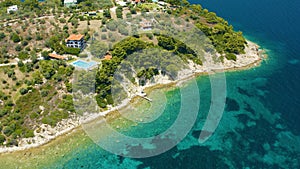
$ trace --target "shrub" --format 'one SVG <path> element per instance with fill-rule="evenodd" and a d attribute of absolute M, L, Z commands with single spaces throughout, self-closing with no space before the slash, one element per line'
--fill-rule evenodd
<path fill-rule="evenodd" d="M 25 138 L 34 137 L 34 131 L 32 130 L 26 130 L 25 134 L 24 135 Z"/>
<path fill-rule="evenodd" d="M 106 40 L 107 39 L 107 35 L 106 34 L 102 34 L 101 37 L 102 40 Z"/>
<path fill-rule="evenodd" d="M 6 36 L 2 31 L 0 34 L 0 40 L 4 39 Z"/>
<path fill-rule="evenodd" d="M 117 19 L 118 18 L 122 18 L 122 10 L 123 12 L 122 7 L 118 7 L 116 10 Z"/>
<path fill-rule="evenodd" d="M 61 18 L 59 19 L 60 23 L 66 23 L 66 20 L 63 18 Z"/>
<path fill-rule="evenodd" d="M 130 9 L 131 14 L 136 14 L 137 13 L 135 9 L 133 8 Z"/>
<path fill-rule="evenodd" d="M 105 98 L 107 98 L 107 104 L 113 105 L 112 104 L 114 103 L 112 95 L 109 95 Z"/>
<path fill-rule="evenodd" d="M 64 25 L 63 30 L 67 31 L 69 29 L 68 25 Z"/>
<path fill-rule="evenodd" d="M 0 117 L 2 117 L 9 113 L 9 110 L 7 108 L 5 109 L 0 110 Z"/>
<path fill-rule="evenodd" d="M 104 17 L 101 22 L 103 26 L 104 25 L 105 25 L 107 21 L 107 18 Z"/>
<path fill-rule="evenodd" d="M 73 25 L 76 29 L 78 26 L 78 20 L 76 19 L 72 19 L 71 21 L 72 27 Z"/>
<path fill-rule="evenodd" d="M 78 56 L 80 52 L 80 49 L 78 48 L 72 48 L 66 47 L 65 50 L 65 52 L 69 54 L 76 55 Z"/>
<path fill-rule="evenodd" d="M 41 96 L 44 97 L 48 96 L 48 92 L 49 94 L 48 90 L 42 90 L 41 92 Z"/>
<path fill-rule="evenodd" d="M 37 40 L 40 41 L 38 40 L 43 40 L 43 36 L 42 38 L 41 34 L 37 33 L 36 36 L 36 40 Z"/>
<path fill-rule="evenodd" d="M 43 19 L 41 20 L 40 21 L 41 24 L 45 24 L 45 20 Z"/>
<path fill-rule="evenodd" d="M 126 27 L 122 26 L 119 26 L 118 31 L 119 29 L 119 33 L 121 33 L 121 34 L 126 36 L 130 33 L 129 32 Z"/>
<path fill-rule="evenodd" d="M 41 54 L 41 55 L 45 60 L 49 60 L 50 59 L 49 54 L 49 52 L 47 51 L 43 51 Z"/>
<path fill-rule="evenodd" d="M 3 143 L 6 139 L 5 138 L 1 133 L 0 136 L 0 144 L 4 144 Z"/>
<path fill-rule="evenodd" d="M 29 57 L 28 53 L 24 51 L 23 51 L 19 53 L 18 58 L 24 60 L 24 59 L 28 59 Z"/>
<path fill-rule="evenodd" d="M 106 24 L 108 25 L 106 25 L 108 29 L 112 31 L 116 31 L 117 27 L 116 22 L 112 21 L 108 23 Z"/>
<path fill-rule="evenodd" d="M 22 50 L 22 46 L 21 45 L 17 45 L 15 48 L 16 51 L 21 51 Z"/>
<path fill-rule="evenodd" d="M 8 126 L 3 129 L 3 133 L 7 136 L 10 136 L 14 131 L 14 129 L 12 127 Z"/>
<path fill-rule="evenodd" d="M 53 121 L 54 120 L 49 117 L 44 117 L 41 121 L 43 122 L 41 123 L 47 124 L 53 126 L 55 125 L 55 122 Z"/>
<path fill-rule="evenodd" d="M 12 77 L 13 82 L 14 81 L 18 80 L 17 79 L 17 78 L 14 74 Z"/>
<path fill-rule="evenodd" d="M 110 9 L 108 8 L 109 9 L 105 9 L 103 15 L 107 18 L 111 18 Z"/>
<path fill-rule="evenodd" d="M 151 33 L 147 33 L 146 35 L 149 39 L 153 39 L 153 34 Z"/>
<path fill-rule="evenodd" d="M 35 112 L 34 112 L 30 114 L 30 118 L 33 119 L 35 119 L 39 117 L 39 114 Z"/>
<path fill-rule="evenodd" d="M 21 41 L 20 36 L 19 38 L 18 34 L 14 33 L 11 35 L 11 40 L 15 43 L 17 43 Z"/>
<path fill-rule="evenodd" d="M 42 84 L 43 82 L 43 78 L 42 78 L 40 73 L 39 72 L 35 72 L 35 74 L 34 72 L 32 76 L 33 78 L 33 83 L 36 84 Z"/>
<path fill-rule="evenodd" d="M 103 32 L 107 32 L 107 30 L 104 26 L 101 30 Z"/>
<path fill-rule="evenodd" d="M 14 146 L 18 146 L 18 143 L 16 139 L 12 139 L 7 141 L 7 145 Z"/>
<path fill-rule="evenodd" d="M 98 103 L 101 108 L 106 108 L 107 104 L 103 102 L 99 103 Z"/>
<path fill-rule="evenodd" d="M 225 59 L 232 60 L 236 61 L 236 55 L 231 53 L 228 53 L 228 55 L 227 53 L 225 57 L 227 58 Z"/>
<path fill-rule="evenodd" d="M 72 92 L 72 84 L 71 83 L 67 83 L 65 84 L 68 92 Z"/>
<path fill-rule="evenodd" d="M 15 72 L 13 70 L 9 70 L 7 73 L 8 77 L 11 78 L 14 74 L 15 76 Z"/>
<path fill-rule="evenodd" d="M 129 11 L 127 14 L 126 12 L 126 17 L 127 19 L 132 18 L 132 15 Z"/>
<path fill-rule="evenodd" d="M 63 111 L 53 111 L 55 112 L 51 112 L 49 116 L 47 116 L 42 119 L 42 123 L 52 125 L 50 126 L 55 126 L 57 123 L 63 119 L 68 118 L 69 114 L 67 112 Z"/>
<path fill-rule="evenodd" d="M 24 95 L 28 93 L 28 89 L 24 88 L 21 88 L 19 92 L 20 92 L 21 95 Z"/>
<path fill-rule="evenodd" d="M 29 35 L 27 35 L 25 39 L 28 41 L 32 40 L 32 37 Z"/>
<path fill-rule="evenodd" d="M 26 47 L 25 50 L 29 52 L 30 51 L 31 51 L 30 47 Z"/>

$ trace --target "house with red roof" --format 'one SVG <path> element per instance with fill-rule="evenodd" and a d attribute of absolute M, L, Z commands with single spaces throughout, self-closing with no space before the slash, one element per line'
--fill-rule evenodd
<path fill-rule="evenodd" d="M 68 47 L 75 48 L 84 49 L 85 46 L 84 35 L 78 34 L 79 35 L 73 34 L 72 34 L 64 41 L 66 42 L 66 46 Z"/>

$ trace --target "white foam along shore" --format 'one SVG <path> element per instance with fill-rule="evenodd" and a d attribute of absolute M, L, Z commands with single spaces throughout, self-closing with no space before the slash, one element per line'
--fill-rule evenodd
<path fill-rule="evenodd" d="M 233 70 L 246 69 L 258 66 L 263 59 L 265 58 L 263 50 L 259 49 L 258 45 L 250 41 L 247 41 L 247 45 L 245 49 L 245 54 L 238 55 L 236 61 L 228 60 L 224 59 L 224 63 L 215 63 L 211 60 L 206 60 L 202 66 L 193 64 L 191 61 L 189 65 L 189 69 L 186 69 L 179 72 L 178 79 L 174 81 L 169 80 L 166 76 L 155 76 L 155 83 L 149 83 L 142 87 L 135 87 L 131 95 L 126 99 L 118 106 L 112 107 L 108 110 L 102 112 L 79 117 L 77 116 L 72 116 L 68 119 L 64 119 L 60 122 L 54 127 L 44 124 L 40 125 L 40 131 L 35 130 L 35 136 L 31 138 L 23 138 L 19 140 L 19 146 L 7 147 L 4 146 L 0 147 L 0 153 L 18 151 L 40 146 L 47 143 L 52 140 L 59 136 L 69 133 L 74 129 L 78 127 L 84 123 L 88 123 L 102 116 L 104 116 L 112 112 L 123 108 L 127 106 L 133 98 L 141 94 L 142 91 L 146 88 L 155 86 L 160 84 L 181 83 L 200 74 L 205 73 L 213 73 L 217 71 L 228 70 Z"/>

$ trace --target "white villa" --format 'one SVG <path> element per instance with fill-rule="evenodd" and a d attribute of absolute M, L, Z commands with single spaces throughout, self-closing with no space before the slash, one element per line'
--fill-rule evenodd
<path fill-rule="evenodd" d="M 67 7 L 73 6 L 77 4 L 77 0 L 64 0 L 64 6 Z"/>
<path fill-rule="evenodd" d="M 18 6 L 16 5 L 12 5 L 14 6 L 10 6 L 7 8 L 7 12 L 9 15 L 11 11 L 14 12 L 18 11 Z"/>
<path fill-rule="evenodd" d="M 71 35 L 65 40 L 66 44 L 67 47 L 76 48 L 78 48 L 82 50 L 85 46 L 84 39 L 84 35 L 79 34 L 77 35 L 73 34 Z"/>

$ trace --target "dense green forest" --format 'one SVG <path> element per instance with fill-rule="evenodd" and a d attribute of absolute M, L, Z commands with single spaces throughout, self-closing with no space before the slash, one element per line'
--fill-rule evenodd
<path fill-rule="evenodd" d="M 195 4 L 191 5 L 187 3 L 183 3 L 181 7 L 178 8 L 171 13 L 178 16 L 187 15 L 186 20 L 192 20 L 196 27 L 197 27 L 209 38 L 216 49 L 220 54 L 224 54 L 225 57 L 230 60 L 236 60 L 236 54 L 244 54 L 245 45 L 248 44 L 243 36 L 242 32 L 236 32 L 230 24 L 222 18 L 217 16 L 215 12 L 210 12 L 206 9 L 203 9 L 200 4 L 195 5 Z"/>
<path fill-rule="evenodd" d="M 96 91 L 98 94 L 96 98 L 98 103 L 100 107 L 105 108 L 107 104 L 113 104 L 112 93 L 112 83 L 115 74 L 118 69 L 120 69 L 120 64 L 125 65 L 121 62 L 126 58 L 126 60 L 130 65 L 126 65 L 127 69 L 133 68 L 127 71 L 127 78 L 131 80 L 133 83 L 137 83 L 139 85 L 143 85 L 154 76 L 159 74 L 159 70 L 166 75 L 170 76 L 171 80 L 177 78 L 177 73 L 183 65 L 183 60 L 187 61 L 187 59 L 191 60 L 198 64 L 202 65 L 202 61 L 196 55 L 193 50 L 188 47 L 182 42 L 166 35 L 154 34 L 154 38 L 157 39 L 158 43 L 159 44 L 155 45 L 151 42 L 146 42 L 141 40 L 140 36 L 129 37 L 115 44 L 111 50 L 112 58 L 111 60 L 103 60 L 102 65 L 97 73 L 96 78 Z M 137 71 L 135 76 L 139 78 L 138 82 L 135 81 L 133 74 L 134 71 Z M 147 53 L 143 53 L 148 49 L 152 49 Z M 176 55 L 180 57 L 180 60 L 175 57 Z M 133 55 L 129 58 L 126 57 L 130 55 Z"/>

